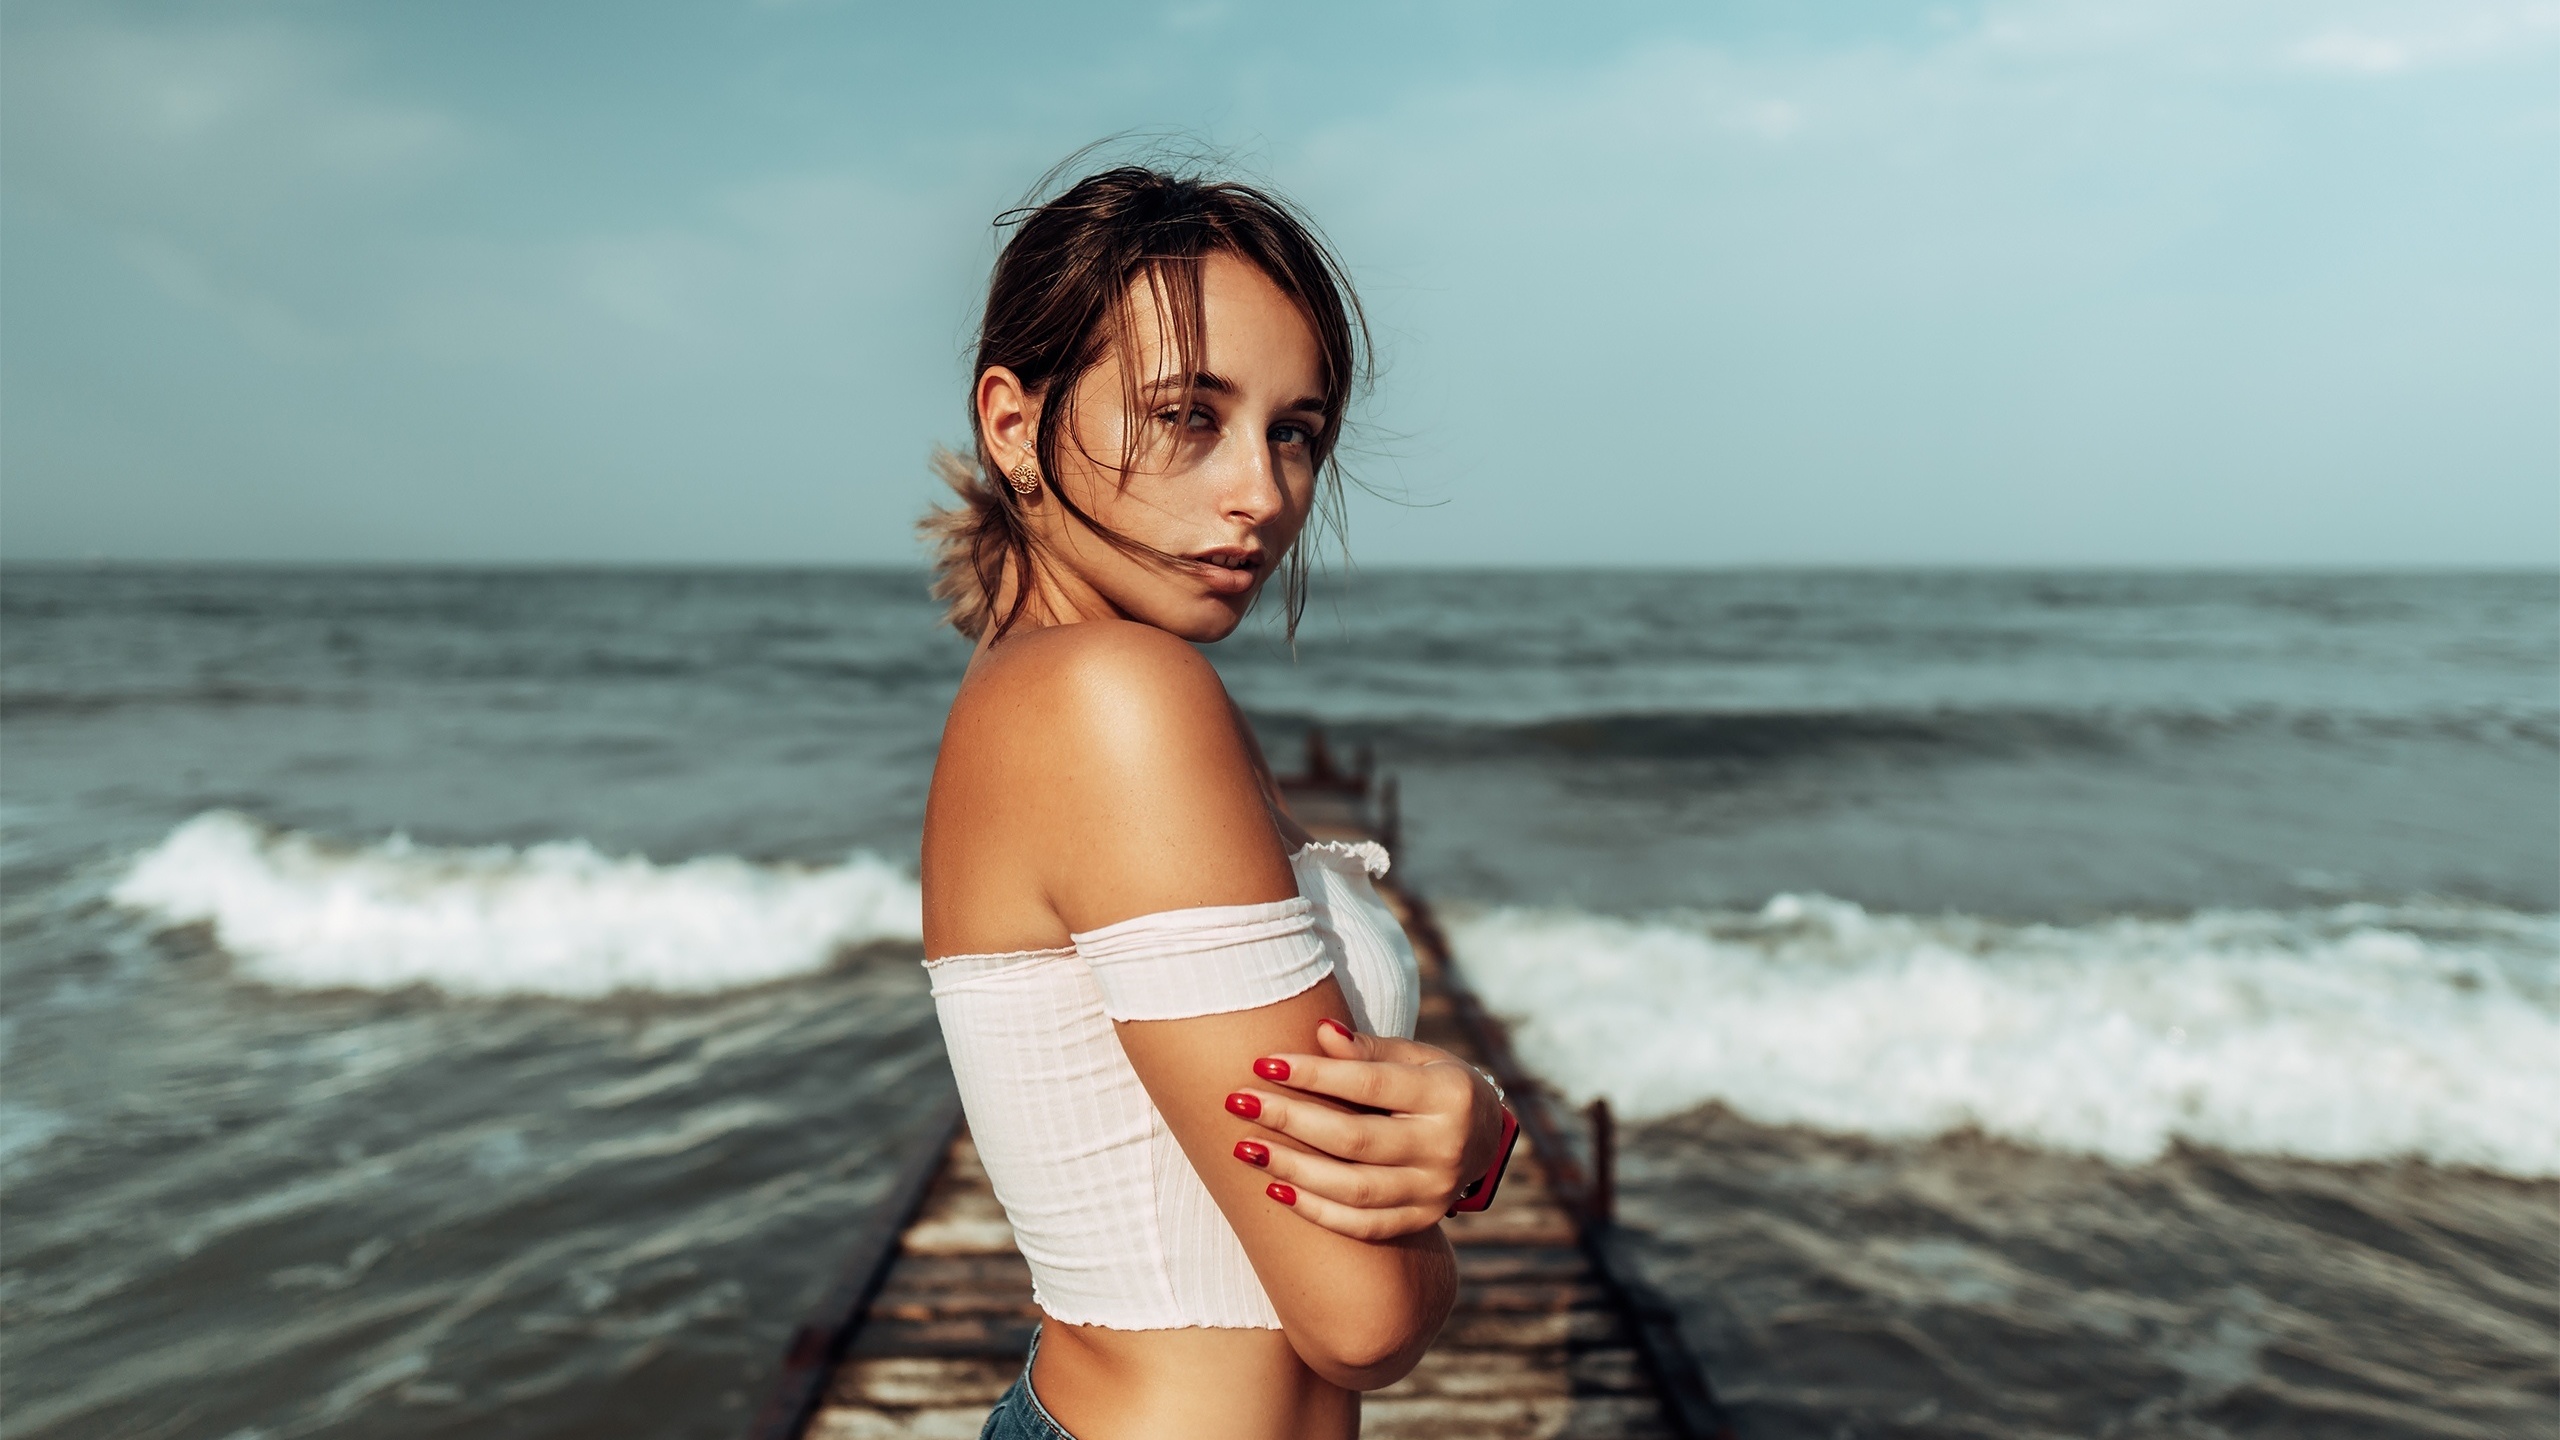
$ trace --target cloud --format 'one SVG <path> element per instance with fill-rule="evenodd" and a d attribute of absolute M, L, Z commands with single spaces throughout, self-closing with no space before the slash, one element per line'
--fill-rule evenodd
<path fill-rule="evenodd" d="M 423 185 L 450 173 L 474 143 L 470 128 L 434 107 L 384 96 L 351 46 L 269 19 L 140 24 L 76 12 L 41 12 L 13 22 L 0 67 L 0 154 L 10 201 L 52 221 L 93 233 L 157 292 L 185 308 L 217 318 L 263 355 L 311 354 L 337 347 L 344 318 L 321 315 L 367 304 L 361 295 L 314 307 L 315 291 L 373 245 L 381 216 L 415 199 Z"/>
<path fill-rule="evenodd" d="M 1200 31 L 1218 28 L 1235 17 L 1235 7 L 1230 0 L 1188 0 L 1188 3 L 1179 3 L 1168 6 L 1163 13 L 1164 24 L 1175 31 Z"/>
<path fill-rule="evenodd" d="M 962 293 L 990 256 L 953 238 L 983 231 L 995 201 L 965 177 L 924 184 L 900 184 L 851 168 L 744 177 L 665 205 L 656 223 L 637 227 L 589 226 L 560 237 L 515 243 L 432 246 L 414 258 L 396 327 L 403 344 L 441 360 L 536 366 L 756 367 L 836 352 L 897 327 L 956 326 L 961 317 L 932 314 L 941 297 Z"/>
<path fill-rule="evenodd" d="M 230 283 L 212 273 L 200 257 L 153 234 L 136 231 L 117 236 L 115 250 L 163 294 L 183 306 L 219 317 L 260 352 L 272 356 L 308 356 L 336 348 L 335 341 L 292 311 L 255 290 Z"/>
<path fill-rule="evenodd" d="M 1288 165 L 1336 228 L 1379 246 L 1397 267 L 1430 253 L 1442 269 L 1509 271 L 1521 290 L 1537 265 L 1587 266 L 1572 292 L 1586 302 L 1639 281 L 1652 300 L 1726 292 L 1714 269 L 1739 266 L 1765 288 L 1819 272 L 1826 287 L 1923 311 L 1969 287 L 2011 294 L 2169 263 L 2251 211 L 2253 226 L 2289 223 L 2251 188 L 2279 169 L 2293 185 L 2355 180 L 2310 169 L 2368 141 L 2319 132 L 2339 116 L 2302 110 L 2284 79 L 2288 40 L 2335 5 L 2098 4 L 2080 0 L 2010 0 L 1963 24 L 1895 43 L 1761 48 L 1683 40 L 1650 43 L 1575 69 L 1504 73 L 1411 88 L 1381 110 L 1319 127 L 1288 151 Z M 2551 55 L 2560 39 L 2560 4 L 2443 3 L 2368 6 L 2357 32 L 2337 31 L 2335 65 L 2441 67 Z M 2402 119 L 2384 143 L 2423 143 L 2421 127 L 2512 132 L 2517 86 L 2444 99 Z M 1799 293 L 1787 302 L 1825 309 L 1821 294 Z M 2297 187 L 2296 207 L 2322 198 Z"/>
<path fill-rule="evenodd" d="M 1802 107 L 1786 100 L 1766 99 L 1741 106 L 1738 120 L 1742 127 L 1767 139 L 1782 140 L 1796 133 L 1802 126 L 1806 117 Z"/>
<path fill-rule="evenodd" d="M 2217 188 L 2264 147 L 2257 123 L 2211 92 L 2164 87 L 2084 49 L 2077 60 L 2017 64 L 2020 26 L 2000 17 L 1976 30 L 1922 47 L 1766 55 L 1683 41 L 1653 45 L 1574 74 L 1501 77 L 1415 91 L 1387 111 L 1325 128 L 1299 146 L 1290 169 L 1309 177 L 1328 217 L 1397 251 L 1437 256 L 1442 270 L 1505 269 L 1524 280 L 1555 265 L 1590 265 L 1585 284 L 1535 289 L 1591 299 L 1638 284 L 1654 299 L 1629 305 L 1642 312 L 1670 299 L 1730 292 L 1735 275 L 1752 274 L 1763 289 L 1819 272 L 1823 289 L 1921 304 L 1971 282 L 2021 284 L 2153 252 L 2194 227 Z M 1786 297 L 1828 310 L 1821 293 Z"/>
<path fill-rule="evenodd" d="M 2383 76 L 2423 69 L 2525 62 L 2546 57 L 2560 34 L 2560 4 L 2550 0 L 2260 0 L 2243 6 L 2207 0 L 1995 0 L 1971 27 L 1948 27 L 1959 46 L 2008 59 L 2046 64 L 2088 60 L 2201 76 L 2292 69 L 2356 76 Z"/>
<path fill-rule="evenodd" d="M 147 26 L 89 19 L 41 20 L 13 25 L 5 57 L 5 149 L 10 189 L 112 223 L 247 229 L 284 207 L 384 192 L 440 171 L 466 151 L 470 132 L 460 122 L 431 107 L 382 96 L 348 47 L 295 27 L 269 21 Z"/>
<path fill-rule="evenodd" d="M 1386 411 L 1415 433 L 1415 492 L 1454 502 L 1430 522 L 1471 553 L 1740 557 L 2022 556 L 2023 535 L 2106 558 L 2198 551 L 2191 520 L 2241 495 L 2392 494 L 2393 467 L 2525 418 L 2482 373 L 2550 374 L 2531 328 L 2477 318 L 2471 290 L 2520 282 L 2513 265 L 2455 237 L 2507 220 L 2547 230 L 2549 205 L 2480 186 L 2460 165 L 2511 165 L 2524 141 L 2514 119 L 2544 102 L 2513 73 L 2482 86 L 2452 67 L 2507 59 L 2475 38 L 2492 31 L 2550 51 L 2529 7 L 2475 7 L 2449 21 L 2417 6 L 2378 7 L 2367 17 L 2443 73 L 2427 101 L 2371 128 L 2302 85 L 2282 45 L 2311 30 L 2308 5 L 2237 16 L 2200 6 L 2059 3 L 1995 4 L 1974 23 L 1889 42 L 1819 47 L 1659 41 L 1577 69 L 1481 76 L 1408 90 L 1384 111 L 1324 127 L 1286 155 L 1282 169 L 1370 275 L 1401 383 Z M 1538 494 L 1568 476 L 1580 504 L 1531 533 L 1502 498 Z M 2429 400 L 2458 369 L 2470 396 Z M 2519 474 L 2521 451 L 2483 473 Z M 1662 522 L 1621 535 L 1628 514 Z"/>
<path fill-rule="evenodd" d="M 2402 41 L 2355 31 L 2328 30 L 2296 43 L 2285 52 L 2291 59 L 2308 68 L 2363 74 L 2390 74 L 2409 68 L 2413 58 L 2412 47 Z"/>
<path fill-rule="evenodd" d="M 2546 56 L 2560 35 L 2560 5 L 2539 0 L 2522 4 L 2446 4 L 2379 14 L 2356 23 L 2324 26 L 2282 48 L 2283 59 L 2302 68 L 2352 76 L 2392 76 L 2415 70 L 2531 61 Z"/>

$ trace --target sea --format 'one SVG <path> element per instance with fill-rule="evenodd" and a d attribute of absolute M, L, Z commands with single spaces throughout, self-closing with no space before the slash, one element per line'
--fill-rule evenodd
<path fill-rule="evenodd" d="M 1398 874 L 1442 911 L 1465 974 L 1566 1101 L 1608 1098 L 1621 1120 L 1620 1215 L 1744 1437 L 2560 1436 L 2560 574 L 1358 571 L 1321 583 L 1293 640 L 1263 616 L 1211 654 L 1284 768 L 1312 725 L 1398 781 Z M 9 1440 L 733 1436 L 925 1127 L 945 1069 L 918 949 L 917 835 L 942 715 L 967 659 L 912 571 L 10 568 L 0 578 L 0 1425 Z"/>

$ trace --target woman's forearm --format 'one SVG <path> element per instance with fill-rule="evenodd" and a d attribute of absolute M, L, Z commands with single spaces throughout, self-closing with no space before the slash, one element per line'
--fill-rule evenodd
<path fill-rule="evenodd" d="M 1368 1391 L 1388 1386 L 1408 1375 L 1436 1338 L 1453 1308 L 1457 1282 L 1454 1255 L 1446 1236 L 1436 1227 L 1373 1246 L 1376 1271 L 1290 1297 L 1294 1303 L 1281 1306 L 1288 1339 L 1301 1358 L 1326 1381 L 1350 1390 Z"/>
<path fill-rule="evenodd" d="M 1362 1240 L 1315 1225 L 1267 1191 L 1268 1173 L 1238 1159 L 1235 1146 L 1241 1137 L 1264 1132 L 1226 1104 L 1238 1080 L 1251 1081 L 1254 1059 L 1305 1045 L 1322 1019 L 1344 1020 L 1348 1010 L 1335 981 L 1329 977 L 1303 993 L 1269 1006 L 1181 1020 L 1122 1023 L 1115 1028 L 1130 1060 L 1213 1199 L 1232 1224 L 1294 1349 L 1321 1377 L 1347 1389 L 1376 1389 L 1407 1374 L 1443 1326 L 1455 1298 L 1455 1263 L 1446 1238 L 1436 1223 L 1382 1240 Z M 1300 1106 L 1329 1103 L 1300 1096 Z"/>

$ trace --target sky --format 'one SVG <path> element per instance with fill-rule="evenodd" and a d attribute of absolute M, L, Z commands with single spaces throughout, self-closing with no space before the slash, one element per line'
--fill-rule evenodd
<path fill-rule="evenodd" d="M 0 558 L 316 562 L 913 564 L 933 445 L 965 443 L 969 340 L 1004 209 L 1077 147 L 1113 134 L 1169 135 L 1297 198 L 1343 251 L 1378 330 L 1381 379 L 1355 412 L 1351 552 L 1360 565 L 2549 566 L 2560 562 L 2560 5 L 2544 0 L 1832 3 L 890 4 L 870 2 L 12 3 L 0 15 Z"/>

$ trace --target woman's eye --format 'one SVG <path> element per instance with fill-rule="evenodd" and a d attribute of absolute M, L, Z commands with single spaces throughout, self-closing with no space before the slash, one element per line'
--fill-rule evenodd
<path fill-rule="evenodd" d="M 1312 428 L 1301 424 L 1283 423 L 1273 427 L 1269 437 L 1274 443 L 1288 445 L 1300 445 L 1310 443 L 1315 436 Z"/>
<path fill-rule="evenodd" d="M 1192 431 L 1211 431 L 1217 427 L 1217 418 L 1212 412 L 1200 407 L 1194 407 L 1186 416 L 1178 410 L 1170 409 L 1160 412 L 1156 418 L 1167 424 L 1181 424 Z"/>

